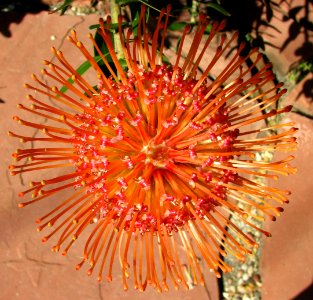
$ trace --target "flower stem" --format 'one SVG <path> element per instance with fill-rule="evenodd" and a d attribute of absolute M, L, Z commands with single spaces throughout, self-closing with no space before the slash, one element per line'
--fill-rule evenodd
<path fill-rule="evenodd" d="M 110 7 L 112 22 L 113 24 L 117 24 L 118 22 L 118 17 L 121 13 L 121 9 L 119 4 L 115 2 L 117 1 L 115 0 L 111 0 L 110 3 Z M 120 38 L 118 32 L 115 32 L 114 35 L 114 48 L 117 55 L 117 57 L 119 60 L 123 58 L 123 52 L 121 43 Z"/>
<path fill-rule="evenodd" d="M 197 14 L 198 16 L 198 11 L 199 3 L 195 0 L 192 1 L 191 13 L 191 17 L 190 22 L 193 24 L 195 24 L 197 20 L 196 19 Z"/>

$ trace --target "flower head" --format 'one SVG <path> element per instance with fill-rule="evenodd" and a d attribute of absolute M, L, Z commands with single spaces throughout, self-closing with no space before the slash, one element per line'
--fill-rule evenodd
<path fill-rule="evenodd" d="M 285 92 L 280 83 L 268 88 L 274 78 L 270 64 L 266 64 L 256 72 L 251 72 L 263 57 L 254 50 L 244 57 L 241 46 L 214 79 L 209 76 L 236 38 L 221 35 L 219 45 L 200 73 L 199 66 L 213 39 L 223 27 L 223 24 L 213 24 L 209 35 L 203 34 L 208 24 L 205 17 L 201 16 L 189 50 L 183 58 L 183 45 L 190 28 L 184 29 L 175 61 L 171 64 L 162 61 L 169 10 L 162 10 L 152 36 L 147 32 L 144 5 L 141 12 L 137 34 L 122 28 L 122 18 L 119 19 L 119 34 L 124 63 L 115 52 L 110 27 L 110 18 L 105 22 L 101 19 L 98 31 L 108 49 L 110 59 L 103 55 L 92 35 L 88 36 L 98 52 L 98 61 L 88 51 L 73 31 L 68 39 L 84 56 L 96 72 L 97 86 L 90 83 L 73 68 L 61 51 L 51 48 L 58 63 L 44 61 L 47 68 L 42 71 L 47 80 L 43 80 L 33 74 L 34 83 L 24 85 L 34 93 L 26 97 L 32 102 L 30 109 L 21 104 L 19 108 L 47 119 L 46 123 L 37 123 L 13 117 L 19 124 L 40 130 L 42 135 L 32 137 L 9 133 L 26 143 L 34 142 L 36 147 L 17 150 L 12 156 L 18 161 L 28 160 L 23 164 L 10 166 L 12 174 L 54 168 L 64 168 L 64 173 L 56 177 L 32 181 L 30 189 L 20 193 L 21 198 L 31 193 L 34 199 L 21 203 L 20 207 L 47 200 L 52 194 L 58 194 L 59 202 L 54 209 L 38 219 L 39 231 L 51 226 L 52 231 L 43 238 L 44 242 L 57 233 L 60 237 L 52 249 L 66 254 L 75 241 L 85 230 L 89 232 L 83 252 L 83 259 L 77 266 L 77 270 L 85 263 L 89 264 L 89 276 L 97 269 L 99 281 L 105 272 L 108 280 L 112 280 L 112 266 L 118 256 L 124 287 L 128 288 L 128 278 L 132 277 L 136 289 L 144 290 L 149 283 L 158 290 L 167 289 L 170 280 L 176 288 L 179 283 L 188 288 L 187 280 L 182 269 L 182 260 L 188 261 L 194 282 L 204 282 L 197 256 L 201 255 L 209 269 L 219 277 L 221 272 L 228 272 L 231 268 L 219 257 L 231 254 L 242 260 L 257 244 L 228 219 L 229 215 L 235 216 L 265 234 L 270 235 L 253 224 L 251 209 L 257 209 L 272 219 L 280 215 L 282 208 L 274 205 L 286 203 L 288 192 L 263 185 L 250 179 L 254 176 L 276 179 L 295 170 L 287 164 L 293 157 L 274 162 L 259 162 L 254 158 L 257 151 L 291 150 L 295 147 L 294 130 L 292 123 L 260 127 L 251 125 L 289 111 L 290 107 L 270 110 Z M 255 133 L 273 133 L 252 138 Z M 64 196 L 64 190 L 72 190 L 71 196 Z M 239 207 L 238 203 L 245 203 L 246 210 Z M 109 75 L 99 65 L 99 59 Z"/>

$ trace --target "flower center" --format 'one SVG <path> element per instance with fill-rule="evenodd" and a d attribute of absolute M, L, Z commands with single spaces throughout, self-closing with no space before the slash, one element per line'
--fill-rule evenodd
<path fill-rule="evenodd" d="M 169 161 L 169 147 L 165 145 L 165 143 L 164 142 L 160 144 L 155 144 L 152 140 L 148 145 L 144 146 L 142 150 L 146 155 L 145 163 L 147 164 L 150 163 L 154 166 L 158 168 L 165 168 L 167 164 Z"/>

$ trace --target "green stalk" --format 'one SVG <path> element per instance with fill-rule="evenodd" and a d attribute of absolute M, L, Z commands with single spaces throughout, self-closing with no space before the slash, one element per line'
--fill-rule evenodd
<path fill-rule="evenodd" d="M 192 0 L 191 15 L 190 23 L 191 22 L 193 24 L 195 24 L 197 20 L 196 19 L 197 14 L 198 16 L 198 12 L 199 2 L 198 4 L 197 0 Z"/>
<path fill-rule="evenodd" d="M 116 3 L 116 0 L 111 0 L 110 3 L 110 9 L 112 21 L 113 24 L 117 24 L 118 22 L 118 17 L 121 13 L 121 9 L 119 4 Z M 120 39 L 119 34 L 120 33 L 116 32 L 114 34 L 114 47 L 117 57 L 119 60 L 124 58 L 123 53 L 122 47 Z"/>

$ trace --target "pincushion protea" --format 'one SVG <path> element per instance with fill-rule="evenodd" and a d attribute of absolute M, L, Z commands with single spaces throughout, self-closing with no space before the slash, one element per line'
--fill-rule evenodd
<path fill-rule="evenodd" d="M 57 252 L 62 247 L 64 256 L 78 237 L 88 232 L 82 260 L 77 266 L 77 270 L 86 262 L 90 263 L 89 276 L 98 265 L 98 281 L 106 271 L 107 280 L 111 281 L 113 264 L 117 255 L 120 264 L 124 288 L 128 288 L 128 278 L 132 277 L 135 289 L 144 290 L 149 283 L 159 291 L 168 289 L 168 277 L 177 289 L 179 283 L 188 288 L 187 280 L 181 262 L 187 260 L 194 283 L 204 283 L 198 257 L 204 260 L 210 270 L 219 277 L 221 272 L 227 272 L 231 269 L 220 257 L 229 254 L 242 260 L 257 244 L 228 219 L 229 215 L 235 216 L 266 235 L 270 234 L 253 225 L 251 209 L 257 209 L 274 220 L 283 209 L 274 205 L 286 203 L 288 192 L 263 185 L 248 178 L 255 176 L 277 179 L 277 174 L 286 175 L 295 171 L 288 164 L 292 157 L 271 163 L 255 161 L 255 153 L 264 150 L 292 150 L 295 144 L 293 123 L 251 129 L 254 123 L 289 111 L 290 107 L 275 110 L 266 110 L 277 102 L 285 90 L 281 90 L 281 83 L 266 90 L 267 84 L 275 78 L 268 63 L 252 76 L 250 71 L 263 57 L 255 50 L 243 57 L 241 46 L 214 80 L 209 80 L 208 76 L 236 37 L 221 36 L 219 46 L 200 75 L 198 68 L 213 38 L 223 28 L 223 24 L 214 24 L 209 35 L 203 35 L 208 23 L 201 15 L 189 51 L 183 60 L 182 53 L 185 38 L 190 28 L 184 30 L 176 58 L 173 64 L 162 63 L 162 59 L 169 10 L 162 10 L 153 35 L 149 35 L 145 21 L 145 7 L 142 7 L 137 34 L 122 29 L 122 18 L 119 19 L 119 37 L 127 67 L 122 66 L 115 52 L 110 30 L 110 17 L 105 24 L 101 19 L 98 32 L 105 42 L 114 66 L 103 56 L 91 33 L 89 37 L 110 74 L 106 75 L 73 31 L 68 39 L 90 63 L 97 74 L 98 86 L 94 87 L 79 75 L 59 50 L 51 49 L 59 63 L 44 61 L 47 68 L 41 71 L 47 79 L 67 88 L 67 93 L 33 75 L 35 85 L 25 84 L 36 96 L 26 96 L 33 103 L 30 108 L 18 105 L 22 109 L 46 119 L 51 124 L 35 123 L 13 117 L 19 124 L 41 130 L 42 136 L 32 137 L 9 133 L 25 142 L 35 142 L 36 148 L 18 149 L 12 156 L 18 161 L 27 160 L 24 164 L 10 166 L 12 174 L 45 169 L 65 167 L 64 175 L 31 182 L 31 188 L 19 194 L 22 198 L 31 192 L 33 199 L 18 205 L 22 207 L 41 201 L 48 201 L 49 197 L 58 193 L 59 202 L 53 210 L 37 220 L 39 232 L 46 227 L 52 227 L 52 232 L 44 237 L 43 242 L 60 231 L 59 239 L 52 250 Z M 249 137 L 262 132 L 271 132 L 273 134 L 255 138 Z M 57 106 L 40 98 L 40 94 L 53 100 Z M 63 196 L 66 189 L 72 190 L 70 197 Z M 247 59 L 254 61 L 248 68 L 245 63 Z M 245 210 L 239 207 L 238 203 L 245 204 Z"/>

